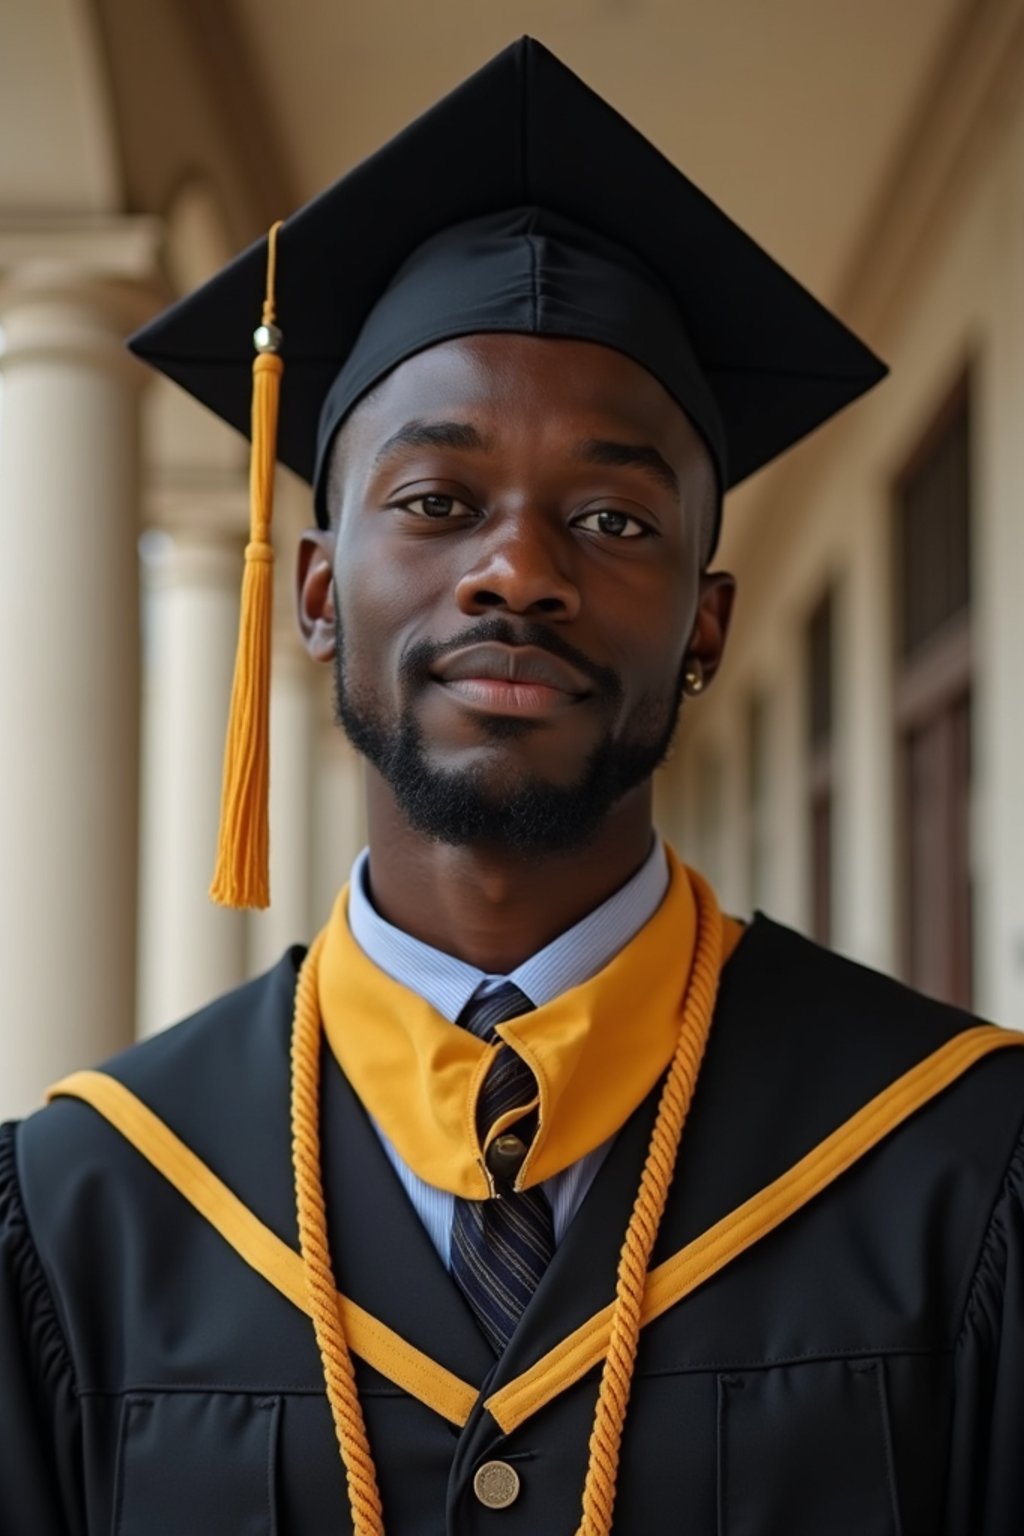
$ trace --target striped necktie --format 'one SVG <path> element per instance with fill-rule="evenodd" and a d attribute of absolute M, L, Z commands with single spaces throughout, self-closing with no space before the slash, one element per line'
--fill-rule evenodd
<path fill-rule="evenodd" d="M 482 1201 L 456 1199 L 451 1241 L 451 1272 L 487 1338 L 498 1354 L 504 1350 L 554 1251 L 551 1206 L 540 1188 L 514 1194 L 508 1180 L 497 1197 Z M 503 1045 L 486 1076 L 478 1099 L 477 1128 L 482 1145 L 494 1121 L 513 1109 L 530 1104 L 537 1097 L 536 1081 L 530 1069 L 510 1047 Z M 457 1022 L 488 1043 L 497 1039 L 495 1026 L 533 1008 L 528 998 L 510 981 L 491 994 L 470 1000 Z M 537 1125 L 534 1110 L 510 1128 L 528 1144 Z"/>

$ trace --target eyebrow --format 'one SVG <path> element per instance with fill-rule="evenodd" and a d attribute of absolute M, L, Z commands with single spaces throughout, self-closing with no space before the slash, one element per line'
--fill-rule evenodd
<path fill-rule="evenodd" d="M 374 462 L 376 467 L 399 447 L 438 447 L 456 449 L 485 449 L 489 444 L 474 427 L 468 423 L 449 420 L 431 422 L 415 419 L 408 422 L 388 438 L 377 452 Z"/>
<path fill-rule="evenodd" d="M 650 445 L 629 443 L 607 439 L 590 439 L 580 444 L 574 451 L 573 456 L 591 464 L 619 467 L 633 467 L 641 469 L 660 487 L 679 499 L 680 487 L 676 473 L 657 449 Z M 437 447 L 461 450 L 487 450 L 491 445 L 472 424 L 453 420 L 429 421 L 414 419 L 406 423 L 388 438 L 377 452 L 374 462 L 375 468 L 399 447 Z"/>
<path fill-rule="evenodd" d="M 575 456 L 589 463 L 616 467 L 633 467 L 641 469 L 663 489 L 667 490 L 678 500 L 680 496 L 680 485 L 676 473 L 658 450 L 651 446 L 601 439 L 591 439 L 580 445 L 575 452 Z"/>

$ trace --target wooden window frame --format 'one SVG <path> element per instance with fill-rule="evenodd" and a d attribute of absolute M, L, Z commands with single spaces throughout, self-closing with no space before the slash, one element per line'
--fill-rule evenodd
<path fill-rule="evenodd" d="M 909 653 L 904 650 L 906 623 L 902 605 L 905 592 L 901 516 L 906 491 L 961 413 L 968 413 L 968 434 L 971 430 L 972 398 L 970 371 L 964 370 L 946 396 L 892 484 L 892 593 L 893 763 L 897 793 L 897 811 L 893 851 L 898 953 L 902 974 L 911 982 L 915 981 L 912 909 L 914 872 L 911 861 L 910 766 L 909 754 L 912 736 L 943 713 L 952 716 L 962 702 L 970 730 L 972 683 L 971 601 L 945 621 Z M 957 929 L 966 938 L 964 955 L 950 957 L 951 999 L 968 1006 L 973 982 L 973 960 L 971 894 L 968 879 L 963 890 L 951 882 L 950 899 Z M 972 507 L 969 495 L 967 538 L 971 537 Z M 970 768 L 962 793 L 970 795 Z"/>

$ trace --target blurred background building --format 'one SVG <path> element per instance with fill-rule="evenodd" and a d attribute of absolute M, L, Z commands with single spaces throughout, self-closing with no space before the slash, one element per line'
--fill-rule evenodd
<path fill-rule="evenodd" d="M 30 1109 L 47 1083 L 198 1006 L 316 930 L 362 839 L 360 771 L 332 721 L 327 677 L 302 660 L 291 632 L 288 574 L 295 531 L 309 519 L 307 489 L 283 475 L 276 518 L 282 585 L 273 687 L 272 910 L 253 918 L 217 911 L 207 902 L 246 515 L 246 445 L 168 384 L 149 378 L 123 353 L 122 336 L 340 174 L 514 36 L 533 31 L 610 100 L 893 365 L 890 381 L 730 498 L 720 563 L 738 573 L 741 596 L 727 662 L 712 691 L 694 707 L 657 789 L 661 827 L 740 915 L 757 906 L 856 957 L 1005 1023 L 1024 1021 L 1024 0 L 439 0 L 1 0 L 0 26 L 0 1116 Z"/>

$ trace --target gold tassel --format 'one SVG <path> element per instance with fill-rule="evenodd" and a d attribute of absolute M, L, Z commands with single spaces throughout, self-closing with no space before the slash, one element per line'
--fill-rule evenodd
<path fill-rule="evenodd" d="M 282 335 L 275 323 L 276 222 L 269 231 L 266 292 L 261 323 L 254 334 L 250 480 L 250 532 L 245 554 L 239 633 L 225 750 L 217 860 L 209 895 L 222 906 L 264 908 L 269 905 L 269 708 L 273 589 L 273 550 L 270 542 L 280 386 L 284 366 L 279 353 Z"/>

